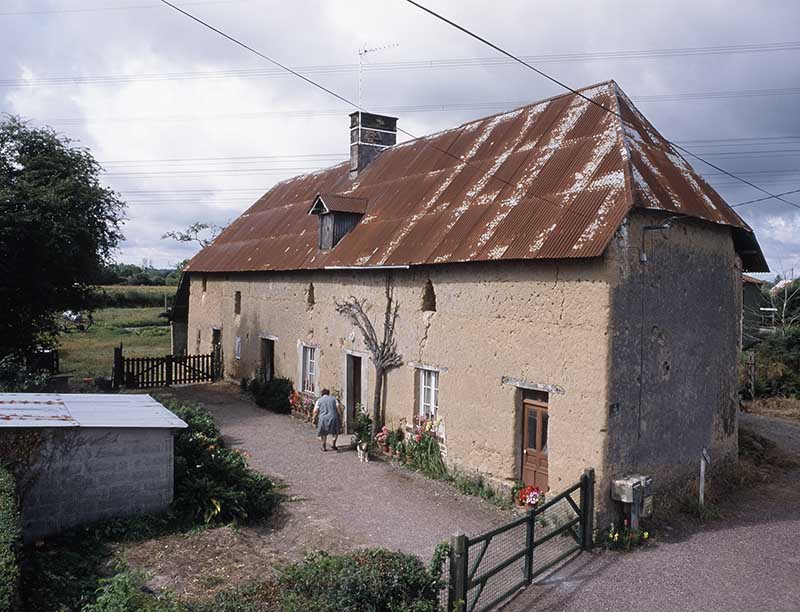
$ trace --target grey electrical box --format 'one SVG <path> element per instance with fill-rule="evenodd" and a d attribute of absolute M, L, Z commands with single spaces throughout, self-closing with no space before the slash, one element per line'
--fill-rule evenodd
<path fill-rule="evenodd" d="M 627 510 L 631 516 L 631 523 L 638 528 L 638 517 L 652 517 L 653 509 L 653 480 L 652 476 L 632 475 L 611 481 L 611 495 L 612 499 L 619 501 L 628 506 Z"/>

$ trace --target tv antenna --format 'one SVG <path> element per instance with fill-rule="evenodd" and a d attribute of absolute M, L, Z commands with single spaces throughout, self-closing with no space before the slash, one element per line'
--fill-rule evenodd
<path fill-rule="evenodd" d="M 358 51 L 358 88 L 357 103 L 360 108 L 362 104 L 363 82 L 363 69 L 364 59 L 368 53 L 369 54 L 398 47 L 400 43 L 392 43 L 381 46 L 371 48 L 367 48 L 365 43 Z"/>

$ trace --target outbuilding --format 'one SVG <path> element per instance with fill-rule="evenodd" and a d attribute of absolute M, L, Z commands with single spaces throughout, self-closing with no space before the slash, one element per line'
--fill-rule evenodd
<path fill-rule="evenodd" d="M 19 442 L 35 448 L 28 474 L 19 481 L 24 538 L 29 541 L 59 533 L 71 527 L 108 518 L 162 511 L 168 507 L 173 498 L 173 432 L 188 425 L 148 395 L 48 394 L 0 394 L 0 436 L 16 435 Z"/>

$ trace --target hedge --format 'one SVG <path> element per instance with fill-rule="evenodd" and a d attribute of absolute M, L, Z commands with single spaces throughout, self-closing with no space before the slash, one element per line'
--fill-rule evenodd
<path fill-rule="evenodd" d="M 441 587 L 440 577 L 432 573 L 416 556 L 383 549 L 365 549 L 342 555 L 330 555 L 324 552 L 313 553 L 302 562 L 283 568 L 279 581 L 282 611 L 291 612 L 335 612 L 339 610 L 356 610 L 363 612 L 433 612 L 439 611 L 438 594 Z"/>
<path fill-rule="evenodd" d="M 14 478 L 6 468 L 0 466 L 0 610 L 11 610 L 16 601 L 19 576 L 19 567 L 17 561 L 17 552 L 21 535 Z"/>
<path fill-rule="evenodd" d="M 250 468 L 244 454 L 234 449 L 227 448 L 211 415 L 200 407 L 168 401 L 164 404 L 187 424 L 188 428 L 179 430 L 175 437 L 174 448 L 174 475 L 175 487 L 172 511 L 186 520 L 220 524 L 235 522 L 244 524 L 262 522 L 269 518 L 279 505 L 283 497 L 279 492 L 280 485 L 265 475 Z"/>
<path fill-rule="evenodd" d="M 285 414 L 289 414 L 292 408 L 290 400 L 294 390 L 292 381 L 285 378 L 275 378 L 263 384 L 255 378 L 249 385 L 249 390 L 252 395 L 257 405 L 275 412 Z"/>

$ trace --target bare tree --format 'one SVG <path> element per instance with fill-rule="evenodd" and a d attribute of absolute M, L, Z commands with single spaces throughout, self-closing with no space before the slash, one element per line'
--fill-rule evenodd
<path fill-rule="evenodd" d="M 180 242 L 196 242 L 202 248 L 209 246 L 217 236 L 224 228 L 213 224 L 199 222 L 195 222 L 188 227 L 185 231 L 169 231 L 161 236 L 162 239 L 173 239 Z"/>
<path fill-rule="evenodd" d="M 373 365 L 375 369 L 375 389 L 373 403 L 373 428 L 381 427 L 382 423 L 382 412 L 381 408 L 384 379 L 387 372 L 402 365 L 402 356 L 398 353 L 395 336 L 395 331 L 399 310 L 399 303 L 394 300 L 391 280 L 387 275 L 385 290 L 386 304 L 384 314 L 383 334 L 380 340 L 367 314 L 369 307 L 365 298 L 359 299 L 353 296 L 342 302 L 335 302 L 337 312 L 351 322 L 361 332 L 364 342 L 372 357 Z"/>
<path fill-rule="evenodd" d="M 785 334 L 796 326 L 800 325 L 800 279 L 794 278 L 790 277 L 778 282 L 769 292 L 769 297 L 771 305 L 774 309 L 775 323 L 776 330 L 781 334 Z"/>

